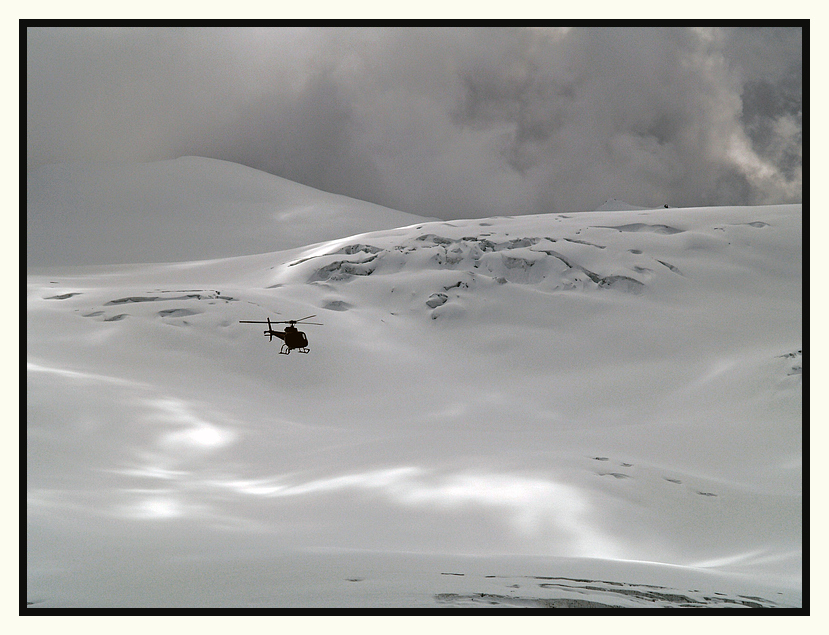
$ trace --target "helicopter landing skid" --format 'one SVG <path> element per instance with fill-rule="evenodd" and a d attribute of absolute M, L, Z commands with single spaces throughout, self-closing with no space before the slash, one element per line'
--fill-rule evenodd
<path fill-rule="evenodd" d="M 303 354 L 307 354 L 311 351 L 307 348 L 299 348 L 297 347 L 293 348 L 289 348 L 287 345 L 283 344 L 279 352 L 281 354 L 288 355 L 293 349 Z"/>

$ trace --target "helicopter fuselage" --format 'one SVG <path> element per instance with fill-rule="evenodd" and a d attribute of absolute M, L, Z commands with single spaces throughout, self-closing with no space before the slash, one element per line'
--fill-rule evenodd
<path fill-rule="evenodd" d="M 265 331 L 265 335 L 273 335 L 284 341 L 284 347 L 287 347 L 288 351 L 296 349 L 300 350 L 300 352 L 307 352 L 308 341 L 305 333 L 292 326 L 288 326 L 284 331 L 272 331 L 274 330 Z"/>

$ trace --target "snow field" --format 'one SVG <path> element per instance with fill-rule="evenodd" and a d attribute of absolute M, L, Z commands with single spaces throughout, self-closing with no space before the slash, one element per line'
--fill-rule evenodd
<path fill-rule="evenodd" d="M 617 606 L 797 606 L 800 601 L 802 473 L 801 205 L 769 207 L 635 210 L 423 222 L 266 254 L 200 262 L 38 271 L 27 279 L 29 596 L 48 606 L 548 606 L 544 602 L 580 600 Z M 324 326 L 307 326 L 311 353 L 279 356 L 259 327 L 238 320 L 293 319 L 313 314 Z M 140 555 L 140 566 L 117 574 L 112 564 Z"/>

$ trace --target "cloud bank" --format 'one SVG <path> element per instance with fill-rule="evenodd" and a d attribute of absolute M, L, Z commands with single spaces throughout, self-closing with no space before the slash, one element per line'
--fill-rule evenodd
<path fill-rule="evenodd" d="M 752 205 L 802 201 L 802 30 L 798 28 L 616 28 L 128 28 L 29 28 L 27 34 L 27 166 L 74 161 L 141 162 L 195 155 L 233 161 L 318 188 L 420 215 L 451 218 L 595 209 L 612 196 L 642 206 Z"/>

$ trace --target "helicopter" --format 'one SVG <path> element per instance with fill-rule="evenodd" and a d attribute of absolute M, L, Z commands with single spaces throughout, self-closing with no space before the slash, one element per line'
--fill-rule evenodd
<path fill-rule="evenodd" d="M 312 325 L 322 325 L 321 323 L 305 322 L 303 321 L 317 316 L 311 315 L 297 320 L 277 321 L 272 322 L 269 317 L 266 321 L 255 321 L 241 320 L 239 323 L 268 324 L 268 329 L 264 331 L 264 334 L 271 342 L 274 336 L 282 340 L 283 344 L 279 352 L 281 354 L 289 355 L 292 350 L 296 350 L 301 353 L 309 354 L 308 341 L 304 332 L 300 331 L 295 327 L 297 323 Z M 273 330 L 273 324 L 283 324 L 287 324 L 284 331 Z"/>

